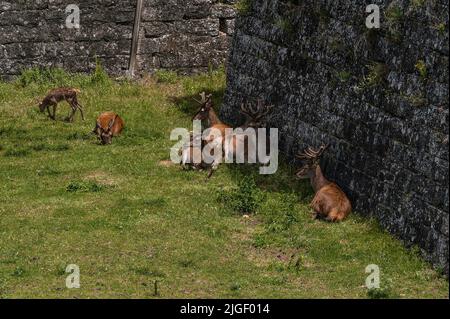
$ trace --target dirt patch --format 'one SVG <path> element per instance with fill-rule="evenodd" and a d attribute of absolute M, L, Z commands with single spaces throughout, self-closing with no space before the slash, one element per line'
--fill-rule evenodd
<path fill-rule="evenodd" d="M 170 160 L 164 160 L 162 161 L 161 161 L 157 164 L 160 166 L 168 168 L 170 167 L 174 167 L 176 165 Z"/>
<path fill-rule="evenodd" d="M 103 185 L 110 186 L 115 186 L 119 184 L 121 180 L 121 179 L 108 173 L 101 171 L 94 171 L 85 176 L 84 180 L 89 181 L 93 181 Z"/>

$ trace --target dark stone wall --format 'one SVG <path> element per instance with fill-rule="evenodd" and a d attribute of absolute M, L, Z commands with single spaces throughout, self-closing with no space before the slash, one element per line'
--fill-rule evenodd
<path fill-rule="evenodd" d="M 233 5 L 237 0 L 145 0 L 141 26 L 139 51 L 138 56 L 138 69 L 141 73 L 155 69 L 167 69 L 192 72 L 207 70 L 210 66 L 215 67 L 219 66 L 225 62 L 228 55 L 229 42 L 234 30 L 234 20 L 236 12 Z"/>
<path fill-rule="evenodd" d="M 16 0 L 12 1 L 0 1 L 0 76 L 7 78 L 20 74 L 21 70 L 33 67 L 61 67 L 67 70 L 77 72 L 89 72 L 95 68 L 96 57 L 100 60 L 108 72 L 113 75 L 124 75 L 129 68 L 134 22 L 137 0 L 41 0 L 35 1 Z M 206 70 L 210 66 L 218 66 L 224 63 L 228 54 L 229 43 L 234 27 L 235 10 L 233 5 L 236 0 L 145 0 L 142 13 L 137 62 L 137 75 L 152 72 L 156 69 L 170 69 L 189 73 Z M 66 29 L 65 24 L 66 18 L 65 7 L 70 4 L 77 4 L 81 11 L 81 29 Z"/>
<path fill-rule="evenodd" d="M 278 0 L 252 0 L 251 10 L 237 20 L 228 70 L 228 84 L 222 116 L 233 124 L 241 124 L 237 110 L 241 102 L 261 98 L 276 106 L 275 114 L 269 121 L 269 125 L 280 129 L 282 151 L 292 161 L 295 154 L 308 145 L 318 146 L 322 143 L 330 143 L 331 147 L 323 162 L 326 175 L 341 186 L 351 199 L 358 213 L 376 217 L 384 228 L 404 240 L 406 244 L 419 246 L 427 259 L 448 274 L 449 212 L 449 164 L 448 141 L 449 127 L 448 74 L 449 40 L 448 1 L 442 0 L 423 1 L 417 0 L 388 1 L 326 0 L 284 1 Z M 365 25 L 365 7 L 371 3 L 379 3 L 381 11 L 381 30 L 368 30 Z"/>
<path fill-rule="evenodd" d="M 74 72 L 87 72 L 95 68 L 96 56 L 103 62 L 104 67 L 112 74 L 121 74 L 128 68 L 135 11 L 135 0 L 84 0 L 80 1 L 66 0 L 43 0 L 35 1 L 15 0 L 13 1 L 0 1 L 0 74 L 6 78 L 20 74 L 21 70 L 36 66 L 43 67 L 61 67 Z M 81 8 L 81 29 L 69 29 L 65 27 L 66 15 L 65 10 L 66 6 L 75 3 Z"/>

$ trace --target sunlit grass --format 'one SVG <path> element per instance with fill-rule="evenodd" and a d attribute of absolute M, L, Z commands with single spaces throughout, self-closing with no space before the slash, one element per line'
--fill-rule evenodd
<path fill-rule="evenodd" d="M 400 242 L 378 228 L 376 222 L 354 215 L 342 224 L 330 224 L 310 219 L 308 204 L 312 194 L 308 183 L 296 181 L 291 168 L 284 164 L 275 176 L 259 176 L 256 167 L 222 166 L 209 182 L 205 182 L 205 173 L 182 171 L 179 167 L 166 165 L 173 142 L 169 140 L 170 131 L 177 127 L 190 127 L 190 117 L 197 106 L 193 100 L 203 90 L 213 93 L 216 104 L 220 105 L 225 85 L 224 70 L 193 77 L 176 77 L 176 81 L 143 80 L 138 83 L 105 80 L 98 69 L 94 76 L 68 75 L 64 72 L 28 75 L 14 83 L 0 83 L 0 276 L 0 298 L 26 297 L 91 298 L 170 298 L 213 297 L 246 298 L 365 298 L 375 296 L 413 298 L 448 298 L 448 283 L 413 251 L 407 251 Z M 80 99 L 87 112 L 87 122 L 82 122 L 78 114 L 73 125 L 62 121 L 70 109 L 63 103 L 58 110 L 58 121 L 54 122 L 37 111 L 37 100 L 55 85 L 74 86 L 82 89 Z M 113 110 L 125 118 L 126 130 L 111 146 L 100 146 L 91 133 L 98 113 Z M 368 293 L 364 285 L 366 276 L 365 269 L 371 263 L 381 267 L 383 294 Z M 79 264 L 81 272 L 81 290 L 65 289 L 65 267 L 70 264 Z M 263 194 L 257 206 L 235 195 L 241 186 L 250 194 Z M 233 206 L 218 200 L 218 192 L 232 196 Z M 244 217 L 241 211 L 250 206 L 255 212 Z M 158 281 L 160 296 L 154 296 L 154 281 Z M 241 184 L 244 178 L 253 182 Z"/>

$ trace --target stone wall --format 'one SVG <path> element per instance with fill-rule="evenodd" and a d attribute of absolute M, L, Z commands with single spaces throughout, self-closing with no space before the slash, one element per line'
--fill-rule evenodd
<path fill-rule="evenodd" d="M 137 68 L 141 73 L 147 71 L 155 69 L 167 69 L 192 72 L 193 71 L 206 71 L 210 66 L 215 67 L 222 65 L 226 61 L 230 39 L 234 29 L 234 20 L 236 13 L 233 5 L 237 0 L 145 0 L 141 26 Z"/>
<path fill-rule="evenodd" d="M 102 61 L 106 69 L 112 74 L 120 74 L 128 69 L 135 9 L 135 1 L 131 0 L 116 1 L 112 0 L 86 0 L 82 1 L 64 0 L 43 0 L 35 1 L 16 0 L 12 1 L 0 1 L 0 75 L 7 77 L 19 74 L 24 69 L 36 66 L 43 67 L 62 67 L 73 72 L 86 72 L 95 68 L 96 56 Z M 81 13 L 80 29 L 66 29 L 65 24 L 67 15 L 65 11 L 66 6 L 73 3 L 78 3 Z"/>
<path fill-rule="evenodd" d="M 326 175 L 341 186 L 350 197 L 358 213 L 376 217 L 384 228 L 404 240 L 406 244 L 419 246 L 427 259 L 448 274 L 449 222 L 449 155 L 448 151 L 449 109 L 448 95 L 449 65 L 448 0 L 359 1 L 355 0 L 307 0 L 303 1 L 252 0 L 249 11 L 237 20 L 228 70 L 228 84 L 222 116 L 237 125 L 242 120 L 238 115 L 237 109 L 241 102 L 261 98 L 277 107 L 268 125 L 280 128 L 282 152 L 290 159 L 307 145 L 318 146 L 322 143 L 330 143 L 331 147 L 323 162 Z M 370 30 L 365 26 L 366 4 L 379 3 L 381 11 L 381 30 Z"/>
<path fill-rule="evenodd" d="M 0 76 L 7 78 L 20 74 L 21 70 L 33 67 L 61 67 L 67 70 L 77 72 L 88 72 L 95 68 L 96 56 L 111 75 L 124 75 L 129 68 L 133 31 L 137 0 L 41 0 L 35 1 L 15 0 L 13 1 L 0 1 Z M 138 41 L 139 45 L 137 60 L 137 75 L 148 73 L 160 68 L 191 72 L 206 70 L 210 66 L 217 66 L 224 63 L 228 54 L 229 40 L 233 31 L 235 11 L 233 6 L 234 0 L 144 0 L 141 25 Z M 81 11 L 80 29 L 66 29 L 65 24 L 67 15 L 64 9 L 70 4 L 77 4 Z"/>

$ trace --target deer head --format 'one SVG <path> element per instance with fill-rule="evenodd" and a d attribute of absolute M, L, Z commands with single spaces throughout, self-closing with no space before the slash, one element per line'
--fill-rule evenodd
<path fill-rule="evenodd" d="M 272 111 L 273 105 L 269 106 L 265 105 L 263 101 L 260 98 L 256 105 L 250 104 L 252 103 L 242 104 L 240 112 L 248 118 L 243 126 L 245 128 L 251 127 L 254 128 L 260 128 L 264 123 L 268 114 Z"/>
<path fill-rule="evenodd" d="M 304 152 L 297 155 L 297 158 L 301 159 L 304 164 L 297 172 L 296 175 L 299 179 L 307 179 L 311 177 L 315 173 L 316 169 L 320 164 L 320 160 L 322 156 L 325 152 L 328 149 L 329 145 L 322 145 L 319 149 L 315 149 L 308 147 Z"/>
<path fill-rule="evenodd" d="M 110 120 L 108 126 L 104 129 L 98 121 L 94 132 L 98 132 L 97 133 L 103 145 L 107 145 L 112 143 L 113 133 L 113 128 L 117 119 L 118 115 L 115 116 L 115 117 Z"/>
<path fill-rule="evenodd" d="M 210 110 L 213 106 L 212 99 L 212 95 L 210 94 L 208 95 L 204 92 L 200 94 L 201 98 L 201 100 L 202 101 L 194 100 L 201 105 L 201 106 L 198 112 L 194 115 L 193 120 L 198 120 L 202 121 L 208 119 Z"/>

